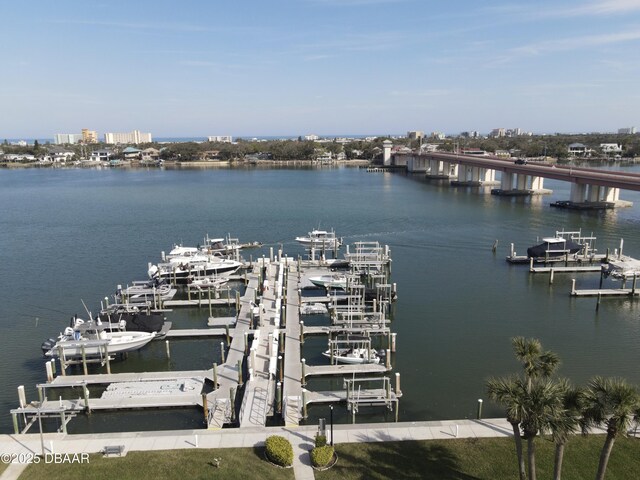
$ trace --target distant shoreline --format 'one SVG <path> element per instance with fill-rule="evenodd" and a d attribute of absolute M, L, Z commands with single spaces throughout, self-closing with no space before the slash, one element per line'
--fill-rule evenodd
<path fill-rule="evenodd" d="M 109 166 L 94 162 L 68 163 L 45 163 L 31 162 L 27 163 L 11 162 L 0 162 L 0 168 L 6 168 L 10 169 L 19 168 L 88 168 L 143 169 L 170 168 L 168 169 L 197 168 L 206 169 L 213 168 L 246 167 L 268 167 L 291 166 L 333 166 L 337 165 L 346 166 L 366 166 L 372 163 L 368 160 L 348 160 L 332 161 L 328 163 L 323 163 L 311 160 L 259 160 L 255 161 L 189 161 L 185 162 L 165 161 L 162 167 L 151 165 L 146 165 L 139 162 L 134 162 L 123 164 L 116 166 Z"/>

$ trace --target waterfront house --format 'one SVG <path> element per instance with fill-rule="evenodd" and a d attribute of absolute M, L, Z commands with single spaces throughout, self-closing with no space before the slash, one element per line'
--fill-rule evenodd
<path fill-rule="evenodd" d="M 571 143 L 568 147 L 569 156 L 578 157 L 585 157 L 590 156 L 592 151 L 582 143 Z"/>
<path fill-rule="evenodd" d="M 53 146 L 47 150 L 47 157 L 54 163 L 65 163 L 72 160 L 75 155 L 75 152 L 61 147 Z"/>
<path fill-rule="evenodd" d="M 92 152 L 90 158 L 91 161 L 110 161 L 113 156 L 114 156 L 114 152 L 112 150 L 106 149 L 100 149 Z"/>
<path fill-rule="evenodd" d="M 152 147 L 142 150 L 142 160 L 151 161 L 157 161 L 160 157 L 160 152 L 159 150 Z"/>
<path fill-rule="evenodd" d="M 142 151 L 136 148 L 132 147 L 126 147 L 122 152 L 123 156 L 125 160 L 138 160 L 140 159 L 142 155 Z"/>

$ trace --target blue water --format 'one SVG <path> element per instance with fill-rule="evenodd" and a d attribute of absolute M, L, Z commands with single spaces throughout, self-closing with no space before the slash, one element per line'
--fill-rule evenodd
<path fill-rule="evenodd" d="M 559 353 L 563 361 L 560 373 L 581 384 L 596 374 L 622 376 L 639 383 L 640 329 L 637 301 L 605 299 L 596 313 L 594 299 L 570 299 L 570 275 L 557 275 L 551 287 L 546 276 L 530 276 L 526 268 L 505 263 L 511 242 L 521 254 L 539 238 L 563 228 L 596 234 L 598 250 L 615 249 L 623 237 L 625 253 L 640 258 L 640 194 L 624 191 L 620 197 L 635 202 L 635 207 L 606 212 L 574 212 L 549 208 L 549 202 L 569 199 L 569 186 L 556 181 L 544 184 L 555 191 L 551 196 L 513 199 L 490 196 L 484 189 L 455 188 L 398 174 L 367 173 L 350 167 L 321 169 L 139 170 L 37 169 L 0 171 L 0 241 L 3 274 L 0 278 L 0 381 L 0 430 L 12 431 L 9 409 L 17 407 L 17 385 L 24 384 L 30 401 L 36 398 L 35 385 L 46 380 L 39 343 L 62 330 L 73 313 L 84 314 L 83 300 L 92 312 L 118 285 L 146 277 L 147 264 L 176 243 L 197 244 L 206 236 L 232 235 L 244 242 L 258 240 L 265 244 L 262 251 L 247 252 L 255 257 L 281 244 L 292 256 L 302 252 L 292 239 L 315 227 L 332 228 L 348 242 L 371 239 L 390 246 L 393 258 L 391 279 L 398 284 L 399 300 L 394 306 L 392 330 L 398 333 L 398 348 L 393 370 L 401 373 L 403 397 L 400 403 L 400 420 L 424 420 L 474 417 L 478 398 L 485 398 L 484 383 L 489 376 L 515 372 L 518 367 L 511 354 L 509 339 L 516 335 L 540 338 L 545 346 Z M 161 343 L 151 344 L 113 367 L 115 371 L 173 370 L 207 368 L 219 358 L 219 340 L 184 340 L 173 344 L 169 360 Z M 185 414 L 156 417 L 109 415 L 73 420 L 74 431 L 116 428 L 177 428 L 199 424 L 199 413 Z M 205 327 L 208 310 L 191 310 L 167 314 L 178 328 Z M 319 352 L 327 345 L 320 338 L 308 340 L 303 353 L 311 362 L 322 362 Z M 597 287 L 599 274 L 577 275 L 578 288 Z M 341 387 L 341 380 L 310 382 L 309 388 Z M 374 410 L 358 416 L 358 421 L 385 419 L 385 414 Z M 485 401 L 485 415 L 501 415 L 498 408 Z M 325 415 L 322 406 L 310 409 L 312 417 Z M 495 255 L 490 248 L 497 239 L 499 247 Z"/>

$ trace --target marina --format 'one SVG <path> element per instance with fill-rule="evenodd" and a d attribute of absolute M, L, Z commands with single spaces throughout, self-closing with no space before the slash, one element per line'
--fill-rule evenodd
<path fill-rule="evenodd" d="M 393 333 L 397 333 L 397 353 L 391 355 L 392 372 L 362 375 L 368 377 L 390 376 L 393 384 L 395 371 L 403 377 L 399 414 L 401 420 L 473 417 L 477 399 L 484 396 L 483 378 L 499 369 L 510 370 L 507 337 L 518 334 L 538 337 L 563 356 L 563 373 L 579 382 L 593 372 L 619 374 L 634 380 L 634 374 L 623 359 L 630 354 L 606 347 L 613 337 L 627 343 L 636 338 L 626 295 L 603 303 L 596 314 L 592 302 L 570 301 L 571 273 L 555 274 L 553 289 L 548 288 L 547 275 L 520 275 L 503 260 L 510 244 L 533 245 L 537 235 L 554 233 L 547 225 L 598 232 L 598 254 L 616 250 L 620 237 L 625 239 L 625 255 L 637 258 L 639 241 L 632 209 L 617 211 L 617 217 L 584 216 L 579 219 L 516 199 L 510 204 L 463 189 L 444 192 L 440 187 L 395 174 L 366 175 L 366 171 L 348 170 L 268 172 L 248 183 L 257 187 L 264 181 L 277 189 L 319 178 L 356 185 L 369 204 L 379 203 L 375 210 L 356 203 L 346 189 L 337 198 L 353 206 L 327 215 L 311 207 L 279 206 L 282 215 L 303 220 L 277 225 L 277 233 L 264 232 L 264 214 L 232 205 L 216 194 L 214 212 L 234 212 L 216 221 L 246 240 L 260 240 L 265 246 L 251 252 L 254 266 L 274 248 L 274 263 L 282 243 L 283 256 L 296 264 L 289 265 L 288 282 L 295 281 L 286 303 L 324 304 L 328 313 L 301 314 L 285 329 L 287 339 L 304 337 L 298 355 L 306 364 L 304 394 L 313 400 L 312 392 L 345 392 L 342 375 L 314 375 L 313 367 L 331 365 L 321 353 L 327 351 L 329 339 L 342 335 L 359 335 L 368 326 L 377 350 L 391 348 Z M 114 262 L 104 258 L 116 256 L 108 243 L 80 240 L 75 268 L 66 260 L 70 274 L 57 281 L 45 272 L 42 282 L 28 292 L 17 289 L 9 277 L 2 279 L 4 290 L 12 293 L 2 306 L 4 319 L 16 319 L 2 331 L 11 340 L 1 356 L 11 368 L 4 375 L 10 387 L 2 398 L 7 412 L 16 407 L 16 386 L 24 384 L 28 399 L 38 401 L 37 387 L 47 376 L 38 348 L 41 341 L 67 324 L 82 299 L 96 312 L 94 304 L 129 278 L 143 278 L 146 264 L 172 241 L 196 246 L 203 232 L 221 230 L 205 223 L 202 208 L 188 203 L 179 209 L 162 199 L 163 211 L 187 219 L 191 233 L 185 233 L 184 224 L 166 221 L 136 222 L 145 231 L 139 244 L 129 240 Z M 206 394 L 213 388 L 213 362 L 220 378 L 224 375 L 237 387 L 238 368 L 230 368 L 225 323 L 233 345 L 236 329 L 233 321 L 208 326 L 209 318 L 236 318 L 236 289 L 244 296 L 244 275 L 240 271 L 231 285 L 230 303 L 210 292 L 212 300 L 223 300 L 220 304 L 178 307 L 162 305 L 163 315 L 172 325 L 166 340 L 153 341 L 124 360 L 111 359 L 112 374 L 202 371 L 207 373 Z M 364 288 L 366 295 L 391 297 L 396 282 L 397 301 L 391 302 L 387 318 L 374 318 L 372 298 L 368 298 L 368 316 L 352 311 L 357 305 L 358 294 L 313 288 L 307 278 L 321 273 L 332 276 L 331 265 L 322 265 L 316 250 L 316 265 L 303 264 L 310 251 L 293 240 L 319 219 L 345 239 L 341 252 L 356 253 L 356 242 L 378 241 L 383 256 L 385 244 L 393 251 L 393 278 Z M 123 171 L 104 173 L 80 171 L 93 192 L 108 192 L 98 184 L 113 176 L 115 189 L 128 176 L 149 185 L 131 195 L 143 204 L 142 194 L 156 189 L 154 182 L 205 178 L 224 191 L 216 176 L 244 184 L 249 178 L 245 172 L 198 172 L 198 177 L 183 173 L 159 171 L 152 176 Z M 151 419 L 187 415 L 198 429 L 204 422 L 204 404 L 164 413 L 130 416 L 130 410 L 102 410 L 95 417 L 109 418 L 107 429 L 139 428 L 159 422 Z M 302 363 L 284 366 L 299 372 L 284 375 L 282 409 L 293 422 L 310 423 L 327 414 L 323 403 L 306 402 L 308 419 L 302 417 L 302 386 L 287 382 L 287 377 L 302 378 Z M 95 431 L 100 421 L 80 412 L 68 424 L 69 432 Z M 385 407 L 360 407 L 355 422 L 388 420 Z M 231 393 L 224 387 L 207 406 L 224 425 L 224 407 Z M 70 217 L 55 220 L 66 226 L 91 220 L 56 196 Z M 580 273 L 577 289 L 599 289 L 600 274 L 596 271 Z M 34 272 L 19 248 L 6 266 L 13 271 Z M 44 204 L 30 207 L 37 221 L 47 224 L 43 216 L 56 217 Z M 265 411 L 275 411 L 278 369 L 275 378 L 265 383 L 273 400 Z M 113 238 L 125 238 L 119 233 L 120 218 L 104 216 Z M 506 352 L 500 367 L 493 367 L 486 354 L 488 350 Z M 95 201 L 109 204 L 113 213 L 127 208 L 116 200 L 97 195 Z M 352 422 L 346 403 L 334 409 L 337 421 Z M 598 352 L 594 358 L 582 355 L 578 344 L 588 342 Z M 608 317 L 606 337 L 593 319 L 597 315 Z M 88 364 L 89 374 L 105 374 L 106 364 Z M 71 366 L 66 377 L 84 376 L 82 364 Z M 189 300 L 186 287 L 181 286 L 173 300 Z M 267 364 L 268 331 L 259 357 Z M 621 286 L 611 277 L 605 278 L 602 289 Z M 307 187 L 299 198 L 319 201 Z M 240 299 L 241 317 L 254 308 Z M 362 266 L 360 270 L 376 276 L 377 265 Z M 13 431 L 11 415 L 5 416 L 4 430 Z M 189 183 L 189 187 L 203 195 L 210 189 Z M 244 350 L 244 330 L 237 339 L 238 349 Z M 501 241 L 496 257 L 490 248 L 496 239 Z M 41 253 L 51 262 L 57 261 L 48 249 Z M 302 276 L 297 272 L 297 257 L 302 256 Z M 284 341 L 285 352 L 295 346 L 293 341 Z M 419 202 L 431 202 L 432 207 L 424 211 Z M 91 389 L 90 402 L 102 394 Z M 255 329 L 255 322 L 245 328 L 250 336 Z M 247 202 L 254 204 L 260 200 L 250 194 Z M 75 398 L 62 398 L 76 401 L 82 390 L 76 387 Z M 219 343 L 224 342 L 225 369 Z M 61 396 L 49 390 L 51 402 Z M 250 381 L 245 370 L 242 389 Z M 494 407 L 485 401 L 488 416 Z M 51 271 L 60 271 L 56 263 L 51 263 Z M 55 180 L 65 185 L 64 174 Z M 327 261 L 334 252 L 324 251 Z M 557 262 L 547 267 L 566 267 Z M 208 300 L 207 288 L 200 296 Z M 252 398 L 260 399 L 260 388 Z M 165 353 L 168 339 L 170 356 Z"/>
<path fill-rule="evenodd" d="M 372 348 L 371 330 L 384 324 L 390 298 L 385 288 L 377 288 L 376 279 L 388 284 L 388 273 L 383 270 L 391 260 L 388 247 L 382 248 L 375 242 L 365 244 L 358 242 L 355 257 L 346 256 L 349 265 L 356 258 L 348 273 L 328 275 L 324 251 L 317 260 L 313 243 L 310 248 L 310 259 L 288 257 L 280 250 L 255 262 L 245 263 L 239 255 L 239 248 L 228 251 L 243 267 L 244 291 L 237 290 L 234 297 L 227 286 L 225 299 L 211 298 L 211 291 L 220 298 L 220 289 L 226 281 L 207 288 L 207 299 L 163 300 L 156 290 L 160 286 L 174 289 L 172 297 L 176 294 L 179 283 L 155 283 L 156 273 L 150 269 L 150 282 L 133 284 L 143 294 L 150 290 L 154 304 L 166 308 L 175 306 L 198 308 L 215 305 L 236 306 L 236 317 L 209 317 L 207 329 L 170 329 L 164 333 L 167 358 L 171 356 L 170 339 L 222 337 L 225 341 L 220 342 L 220 363 L 212 361 L 212 368 L 201 371 L 178 371 L 171 373 L 112 374 L 110 361 L 114 360 L 110 335 L 149 336 L 149 342 L 156 334 L 121 331 L 97 336 L 99 344 L 81 340 L 81 332 L 98 329 L 100 324 L 76 319 L 73 327 L 67 327 L 65 334 L 48 352 L 59 352 L 59 368 L 53 360 L 46 365 L 48 383 L 37 385 L 39 401 L 27 403 L 23 386 L 19 388 L 19 408 L 11 410 L 15 433 L 26 433 L 34 423 L 34 418 L 45 416 L 59 417 L 60 431 L 66 431 L 69 421 L 81 412 L 193 407 L 202 408 L 208 429 L 264 426 L 271 422 L 295 425 L 306 419 L 309 405 L 334 400 L 347 406 L 353 421 L 360 406 L 383 406 L 397 410 L 401 393 L 390 388 L 376 389 L 366 388 L 371 381 L 390 385 L 389 377 L 378 377 L 391 370 L 391 351 L 395 352 L 395 333 L 393 348 L 378 351 Z M 330 361 L 330 365 L 307 365 L 300 348 L 304 341 L 304 323 L 300 319 L 302 292 L 309 287 L 326 289 L 331 324 L 322 332 L 329 336 L 329 350 L 323 353 Z M 307 377 L 343 376 L 346 391 L 324 392 L 317 393 L 306 388 Z M 73 356 L 82 358 L 83 376 L 77 380 L 67 373 Z M 55 396 L 54 389 L 81 389 L 81 395 L 75 400 Z M 87 374 L 90 362 L 106 365 L 107 373 Z M 91 396 L 88 385 L 106 385 L 98 399 Z M 81 341 L 81 353 L 65 349 L 70 340 Z M 135 292 L 119 287 L 117 301 L 123 301 Z M 365 282 L 378 295 L 367 302 Z M 171 254 L 182 258 L 186 255 L 184 247 L 175 247 Z M 355 325 L 359 335 L 344 334 L 344 328 L 353 329 Z M 346 295 L 330 295 L 334 289 L 344 290 Z M 364 389 L 353 390 L 357 381 L 363 382 Z M 390 348 L 390 330 L 383 327 L 385 331 Z M 191 288 L 188 284 L 184 289 L 191 298 Z M 399 389 L 399 372 L 395 383 Z M 335 255 L 340 245 L 334 244 Z M 329 279 L 318 283 L 317 278 Z"/>

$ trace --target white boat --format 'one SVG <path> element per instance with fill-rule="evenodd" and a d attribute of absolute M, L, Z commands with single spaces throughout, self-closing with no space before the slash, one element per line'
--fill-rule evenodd
<path fill-rule="evenodd" d="M 335 274 L 333 275 L 324 275 L 312 277 L 309 277 L 309 281 L 316 286 L 325 288 L 330 289 L 346 289 L 347 283 L 347 279 L 346 275 Z"/>
<path fill-rule="evenodd" d="M 57 339 L 49 339 L 43 343 L 42 348 L 46 357 L 58 357 L 61 349 L 65 358 L 81 357 L 84 348 L 84 354 L 88 357 L 102 356 L 106 345 L 108 355 L 122 353 L 139 349 L 154 339 L 155 333 L 139 331 L 108 331 L 101 322 L 88 321 L 86 322 L 81 319 L 74 319 L 74 327 L 67 327 L 63 333 L 59 335 Z"/>
<path fill-rule="evenodd" d="M 154 278 L 167 279 L 171 281 L 175 279 L 175 283 L 180 283 L 185 284 L 194 279 L 199 277 L 214 276 L 224 273 L 232 273 L 242 266 L 242 263 L 237 261 L 199 253 L 191 256 L 177 256 L 169 259 L 169 263 L 154 265 L 150 265 L 148 272 L 149 278 L 154 279 Z"/>
<path fill-rule="evenodd" d="M 314 303 L 310 304 L 305 304 L 300 307 L 300 314 L 306 315 L 321 314 L 327 314 L 328 310 L 327 306 L 322 303 Z"/>
<path fill-rule="evenodd" d="M 337 237 L 334 231 L 327 231 L 314 229 L 305 236 L 301 237 L 296 237 L 295 240 L 300 243 L 307 246 L 317 248 L 325 248 L 332 249 L 340 247 L 342 244 L 342 239 Z"/>
<path fill-rule="evenodd" d="M 229 279 L 223 276 L 219 277 L 208 277 L 197 278 L 190 281 L 189 286 L 198 289 L 215 289 L 220 287 L 228 283 Z"/>
<path fill-rule="evenodd" d="M 371 363 L 378 364 L 380 361 L 380 356 L 375 349 L 359 348 L 340 348 L 333 350 L 333 360 L 339 363 L 352 364 L 360 364 Z M 331 358 L 331 350 L 327 350 L 321 354 L 326 357 Z"/>
<path fill-rule="evenodd" d="M 124 288 L 119 284 L 117 288 L 115 298 L 117 303 L 152 303 L 162 299 L 162 301 L 171 300 L 175 295 L 177 290 L 167 283 L 163 283 L 156 278 L 151 280 L 141 281 L 133 281 L 131 285 Z"/>

